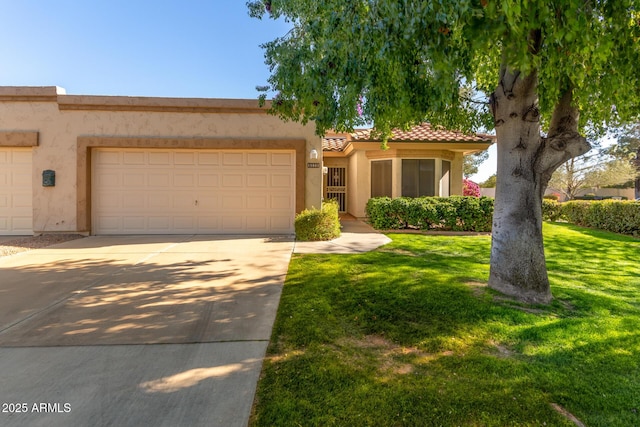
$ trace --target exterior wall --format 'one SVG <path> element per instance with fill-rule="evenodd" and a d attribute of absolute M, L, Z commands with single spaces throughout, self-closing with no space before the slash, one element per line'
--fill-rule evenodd
<path fill-rule="evenodd" d="M 238 149 L 267 148 L 296 150 L 297 177 L 296 185 L 297 198 L 296 211 L 320 205 L 322 194 L 322 168 L 306 168 L 310 149 L 322 152 L 321 139 L 315 135 L 312 123 L 305 126 L 295 123 L 285 123 L 257 107 L 257 101 L 242 100 L 189 99 L 67 96 L 59 87 L 31 88 L 0 87 L 0 131 L 5 136 L 0 139 L 0 145 L 17 146 L 33 145 L 33 135 L 37 132 L 37 145 L 33 147 L 33 233 L 50 232 L 90 232 L 90 156 L 92 147 L 195 148 L 234 148 Z M 56 187 L 42 187 L 42 170 L 56 170 Z"/>
<path fill-rule="evenodd" d="M 591 189 L 585 189 L 578 192 L 578 196 L 583 196 L 587 194 L 594 194 L 598 197 L 625 197 L 629 200 L 635 200 L 635 189 L 633 188 L 618 189 L 614 188 L 600 188 L 595 190 Z"/>
<path fill-rule="evenodd" d="M 358 218 L 362 218 L 366 217 L 366 202 L 370 199 L 371 191 L 371 172 L 370 162 L 364 151 L 355 151 L 353 155 L 350 157 L 349 174 L 352 177 L 350 182 L 354 184 L 349 189 L 348 200 L 349 198 L 348 212 L 352 215 Z"/>
<path fill-rule="evenodd" d="M 451 169 L 451 179 L 450 183 L 451 189 L 451 195 L 463 195 L 463 162 L 464 154 L 459 152 L 455 152 L 452 160 Z"/>
<path fill-rule="evenodd" d="M 491 188 L 482 188 L 481 186 L 480 191 L 481 196 L 495 198 L 495 187 Z"/>
<path fill-rule="evenodd" d="M 355 148 L 349 155 L 349 167 L 348 171 L 349 179 L 347 210 L 350 214 L 358 218 L 366 217 L 366 204 L 371 196 L 371 161 L 388 159 L 392 160 L 392 198 L 400 197 L 402 193 L 402 159 L 426 159 L 447 160 L 451 162 L 450 181 L 451 195 L 461 195 L 463 190 L 463 161 L 464 151 L 450 151 L 451 144 L 429 144 L 426 149 L 425 143 L 413 143 L 389 144 L 390 148 L 386 150 L 380 150 L 380 143 L 357 143 L 353 144 Z M 440 176 L 442 162 L 436 161 L 436 177 Z M 486 149 L 487 143 L 479 147 L 474 145 L 474 150 Z M 470 146 L 465 145 L 461 150 L 471 150 Z M 436 189 L 438 192 L 439 184 Z"/>
<path fill-rule="evenodd" d="M 625 197 L 629 200 L 634 200 L 634 189 L 632 188 L 619 189 L 611 188 L 602 188 L 595 190 L 580 190 L 578 193 L 579 196 L 583 196 L 587 194 L 594 194 L 598 197 Z M 495 188 L 481 188 L 481 195 L 489 197 L 495 197 Z M 561 194 L 557 191 L 552 189 L 547 189 L 546 194 Z M 566 201 L 562 197 L 560 201 Z"/>

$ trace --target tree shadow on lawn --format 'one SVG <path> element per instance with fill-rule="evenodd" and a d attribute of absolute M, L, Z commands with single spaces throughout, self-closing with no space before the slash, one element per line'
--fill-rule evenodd
<path fill-rule="evenodd" d="M 631 262 L 637 265 L 638 257 L 640 250 L 640 239 L 629 236 L 562 223 L 552 223 L 553 228 L 549 227 L 545 228 L 545 248 L 548 253 L 547 259 L 556 257 L 565 263 L 567 267 L 581 267 L 579 260 L 589 262 L 597 262 L 604 257 L 613 258 L 621 262 Z M 566 236 L 571 236 L 571 244 L 567 246 Z M 601 265 L 606 269 L 608 265 Z"/>
<path fill-rule="evenodd" d="M 515 338 L 518 343 L 518 352 L 524 355 L 522 359 L 536 381 L 536 387 L 548 391 L 553 401 L 567 408 L 589 425 L 605 425 L 636 426 L 640 420 L 640 317 L 632 319 L 623 318 L 610 322 L 604 319 L 559 319 L 545 325 L 534 325 L 523 329 Z"/>
<path fill-rule="evenodd" d="M 639 308 L 637 296 L 640 292 L 640 275 L 638 271 L 638 255 L 640 251 L 640 240 L 621 235 L 564 224 L 553 224 L 553 228 L 546 229 L 545 246 L 548 271 L 554 294 L 558 299 L 571 301 L 571 304 L 587 311 L 602 310 L 635 310 Z M 570 244 L 566 239 L 567 232 L 571 237 Z"/>
<path fill-rule="evenodd" d="M 285 287 L 270 353 L 285 352 L 287 357 L 273 361 L 269 369 L 280 370 L 290 363 L 303 375 L 295 380 L 303 397 L 292 399 L 333 399 L 318 389 L 318 396 L 310 395 L 316 381 L 328 382 L 342 378 L 344 386 L 335 385 L 330 395 L 357 401 L 358 390 L 370 390 L 361 399 L 379 399 L 375 406 L 389 406 L 389 411 L 420 411 L 430 397 L 436 396 L 430 409 L 458 411 L 460 416 L 442 416 L 444 426 L 486 419 L 489 425 L 493 417 L 525 413 L 534 406 L 543 417 L 523 417 L 523 421 L 550 419 L 554 425 L 572 425 L 550 408 L 550 403 L 557 403 L 596 425 L 636 425 L 638 415 L 633 403 L 638 401 L 640 383 L 638 373 L 640 320 L 637 306 L 632 304 L 633 289 L 637 305 L 637 286 L 626 289 L 604 287 L 594 292 L 588 279 L 582 288 L 574 284 L 558 285 L 553 291 L 560 297 L 552 305 L 525 307 L 511 301 L 496 301 L 497 292 L 483 288 L 475 293 L 465 282 L 486 282 L 488 273 L 487 247 L 462 252 L 458 255 L 437 253 L 442 249 L 428 247 L 423 250 L 392 243 L 374 253 L 349 256 L 307 256 L 294 258 Z M 600 248 L 608 246 L 625 260 L 636 250 L 620 246 L 626 239 L 612 243 L 596 235 L 593 240 L 579 245 L 579 256 L 566 254 L 567 243 L 553 234 L 547 241 L 556 268 L 577 282 L 585 272 L 575 263 L 604 256 Z M 339 348 L 345 337 L 375 344 L 383 339 L 404 350 L 400 353 L 386 352 L 374 365 L 383 371 L 366 374 L 367 379 L 358 379 L 359 371 L 371 365 L 368 361 L 381 357 L 366 349 Z M 394 395 L 376 394 L 368 381 L 374 376 L 387 389 L 390 384 L 417 381 L 416 374 L 424 379 L 413 393 L 402 385 Z M 344 371 L 325 379 L 333 367 L 318 375 L 319 366 L 331 366 L 321 360 L 325 357 L 335 357 Z M 389 355 L 418 368 L 384 371 Z M 603 275 L 621 274 L 620 266 L 613 265 Z M 465 396 L 458 396 L 460 384 L 465 382 Z M 559 282 L 561 277 L 551 273 L 552 281 Z M 633 273 L 621 272 L 624 277 L 634 277 Z M 495 409 L 504 405 L 506 413 Z M 528 394 L 524 399 L 518 392 Z"/>
<path fill-rule="evenodd" d="M 323 255 L 297 257 L 291 265 L 279 308 L 280 329 L 286 332 L 294 345 L 303 346 L 315 341 L 330 340 L 344 333 L 360 335 L 373 335 L 380 334 L 403 345 L 417 345 L 437 351 L 443 345 L 443 341 L 463 330 L 472 330 L 477 322 L 487 315 L 486 307 L 489 303 L 473 296 L 473 292 L 464 282 L 471 280 L 479 281 L 486 280 L 489 265 L 479 264 L 470 269 L 467 260 L 432 254 L 429 258 L 411 257 L 385 252 L 375 252 L 364 255 L 342 255 L 338 257 Z M 444 262 L 447 266 L 446 270 L 441 267 Z"/>

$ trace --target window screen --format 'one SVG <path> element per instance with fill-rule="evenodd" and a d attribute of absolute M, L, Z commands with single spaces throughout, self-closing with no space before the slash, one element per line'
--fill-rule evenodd
<path fill-rule="evenodd" d="M 402 159 L 402 196 L 408 197 L 435 196 L 435 159 Z"/>
<path fill-rule="evenodd" d="M 384 160 L 380 161 L 371 161 L 371 197 L 384 197 L 382 196 L 392 197 L 392 164 L 391 160 Z"/>

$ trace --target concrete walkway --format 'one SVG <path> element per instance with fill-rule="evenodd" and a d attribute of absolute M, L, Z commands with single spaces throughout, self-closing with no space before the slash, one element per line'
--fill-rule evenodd
<path fill-rule="evenodd" d="M 342 231 L 341 236 L 331 241 L 311 242 L 295 242 L 294 253 L 303 254 L 352 254 L 368 252 L 386 244 L 392 241 L 390 238 L 372 228 L 372 227 L 361 220 L 341 218 Z"/>
<path fill-rule="evenodd" d="M 247 425 L 256 388 L 293 246 L 291 237 L 155 236 L 107 236 L 85 238 L 0 258 L 0 402 L 8 405 L 0 415 L 0 426 L 232 426 L 243 427 Z"/>

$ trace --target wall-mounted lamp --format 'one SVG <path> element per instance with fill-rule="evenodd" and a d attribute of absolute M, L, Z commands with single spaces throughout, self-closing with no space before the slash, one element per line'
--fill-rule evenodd
<path fill-rule="evenodd" d="M 307 167 L 310 168 L 320 168 L 320 163 L 317 161 L 319 156 L 318 151 L 314 148 L 310 150 L 309 155 L 310 162 L 307 163 Z"/>

